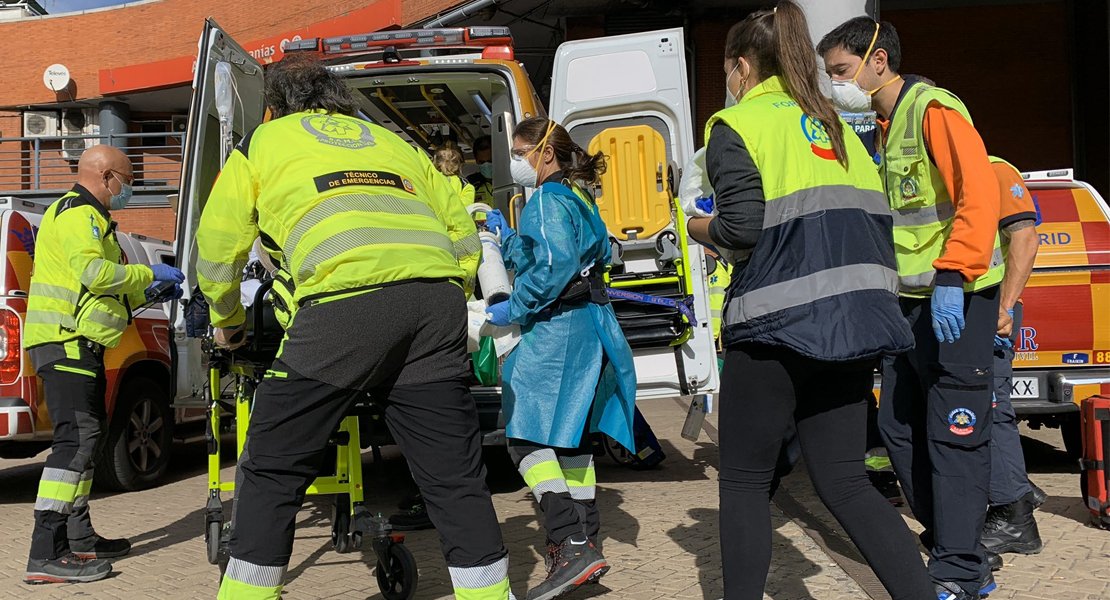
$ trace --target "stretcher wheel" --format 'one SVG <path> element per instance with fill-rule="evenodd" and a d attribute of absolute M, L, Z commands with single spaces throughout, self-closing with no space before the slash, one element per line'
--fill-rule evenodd
<path fill-rule="evenodd" d="M 344 494 L 340 494 L 335 496 L 332 513 L 332 540 L 334 549 L 338 553 L 347 553 L 351 548 L 351 510 L 348 496 Z"/>
<path fill-rule="evenodd" d="M 205 539 L 206 543 L 207 559 L 210 564 L 214 565 L 218 564 L 220 553 L 220 539 L 222 527 L 222 523 L 218 521 L 212 521 L 207 524 L 206 536 Z"/>
<path fill-rule="evenodd" d="M 418 580 L 417 564 L 410 550 L 403 543 L 392 543 L 388 551 L 389 565 L 384 565 L 379 561 L 375 570 L 376 576 L 380 591 L 386 600 L 410 600 L 415 596 Z"/>

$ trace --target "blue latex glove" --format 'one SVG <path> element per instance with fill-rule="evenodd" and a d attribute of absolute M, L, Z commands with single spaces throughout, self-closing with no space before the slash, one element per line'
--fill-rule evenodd
<path fill-rule="evenodd" d="M 1007 337 L 1002 337 L 996 334 L 994 337 L 994 349 L 1009 349 L 1013 348 L 1013 343 L 1011 339 Z"/>
<path fill-rule="evenodd" d="M 713 211 L 714 205 L 714 195 L 711 194 L 708 198 L 700 198 L 696 200 L 695 204 L 697 208 L 710 215 Z"/>
<path fill-rule="evenodd" d="M 500 235 L 504 238 L 505 234 L 503 231 L 507 232 L 512 230 L 508 226 L 506 221 L 500 210 L 494 210 L 486 213 L 486 220 L 485 225 L 493 233 Z"/>
<path fill-rule="evenodd" d="M 155 282 L 164 282 L 183 283 L 185 279 L 183 273 L 178 269 L 172 266 L 165 264 L 159 263 L 150 266 L 153 273 L 153 278 Z"/>
<path fill-rule="evenodd" d="M 504 301 L 485 308 L 490 317 L 490 321 L 494 326 L 504 327 L 510 324 L 508 313 L 509 307 L 508 301 Z"/>
<path fill-rule="evenodd" d="M 965 326 L 963 311 L 964 293 L 962 287 L 950 286 L 936 286 L 932 295 L 931 307 L 932 323 L 935 334 L 939 342 L 946 342 L 951 343 L 960 338 L 962 330 Z"/>

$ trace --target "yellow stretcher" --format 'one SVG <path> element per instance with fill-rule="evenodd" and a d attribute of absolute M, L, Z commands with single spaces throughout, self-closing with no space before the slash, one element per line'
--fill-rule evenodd
<path fill-rule="evenodd" d="M 216 348 L 209 337 L 203 340 L 209 361 L 209 383 L 206 392 L 207 408 L 208 492 L 205 520 L 205 536 L 208 562 L 226 568 L 227 546 L 234 523 L 225 521 L 221 493 L 235 492 L 235 481 L 221 481 L 221 433 L 225 431 L 223 412 L 234 413 L 237 457 L 241 456 L 246 442 L 255 390 L 274 360 L 283 335 L 281 328 L 267 319 L 268 300 L 266 296 L 273 282 L 268 280 L 258 290 L 248 318 L 247 344 L 231 352 Z M 415 559 L 404 543 L 405 535 L 393 533 L 387 519 L 380 515 L 372 516 L 364 504 L 364 494 L 359 416 L 353 413 L 345 417 L 328 443 L 336 448 L 333 468 L 313 481 L 307 490 L 307 495 L 332 495 L 334 499 L 331 522 L 333 547 L 339 554 L 361 549 L 364 536 L 369 536 L 378 561 L 375 571 L 380 591 L 387 600 L 410 600 L 415 594 L 418 576 Z M 230 394 L 223 393 L 225 376 L 231 379 Z"/>
<path fill-rule="evenodd" d="M 674 172 L 667 159 L 665 140 L 660 132 L 646 124 L 605 129 L 592 139 L 587 150 L 591 153 L 601 152 L 607 156 L 608 167 L 594 193 L 600 213 L 610 232 L 613 257 L 607 285 L 613 288 L 681 301 L 693 296 L 694 288 L 691 278 L 689 249 L 684 216 L 674 195 Z M 633 348 L 673 346 L 684 396 L 688 393 L 681 346 L 689 340 L 694 330 L 689 320 L 678 309 L 613 298 L 612 303 L 625 336 Z"/>

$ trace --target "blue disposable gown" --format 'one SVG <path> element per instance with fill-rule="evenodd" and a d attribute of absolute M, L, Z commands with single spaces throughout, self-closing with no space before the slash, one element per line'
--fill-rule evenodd
<path fill-rule="evenodd" d="M 603 431 L 626 448 L 633 449 L 633 422 L 636 381 L 632 352 L 620 328 L 611 305 L 586 304 L 569 308 L 547 310 L 573 278 L 592 265 L 603 270 L 611 258 L 607 229 L 592 201 L 584 200 L 566 186 L 554 182 L 542 184 L 523 209 L 518 231 L 507 234 L 501 246 L 507 268 L 516 273 L 509 305 L 509 320 L 521 325 L 521 341 L 506 359 L 503 369 L 503 407 L 507 420 L 507 436 L 553 447 L 577 448 L 590 416 L 590 432 Z M 602 374 L 603 356 L 608 359 Z"/>

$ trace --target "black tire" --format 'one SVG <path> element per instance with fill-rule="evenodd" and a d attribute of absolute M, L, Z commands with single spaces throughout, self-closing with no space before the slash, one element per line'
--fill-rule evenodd
<path fill-rule="evenodd" d="M 206 540 L 207 559 L 210 565 L 217 565 L 220 557 L 220 538 L 223 524 L 218 521 L 208 522 L 206 534 Z"/>
<path fill-rule="evenodd" d="M 335 498 L 332 510 L 332 538 L 333 546 L 336 552 L 342 554 L 351 550 L 351 509 L 349 501 L 349 497 L 345 494 L 337 494 Z"/>
<path fill-rule="evenodd" d="M 410 550 L 403 543 L 395 543 L 390 546 L 389 553 L 389 565 L 385 566 L 379 561 L 376 566 L 375 573 L 380 592 L 386 600 L 411 600 L 415 595 L 418 582 L 418 573 L 416 561 Z M 391 573 L 394 579 L 391 583 L 386 573 Z"/>
<path fill-rule="evenodd" d="M 172 451 L 174 416 L 167 393 L 156 381 L 144 376 L 135 376 L 126 378 L 120 388 L 104 451 L 97 463 L 94 476 L 97 487 L 120 491 L 134 491 L 154 486 L 166 472 Z"/>
<path fill-rule="evenodd" d="M 1066 452 L 1069 458 L 1077 462 L 1083 455 L 1081 420 L 1079 413 L 1069 413 L 1061 417 L 1061 433 Z"/>

